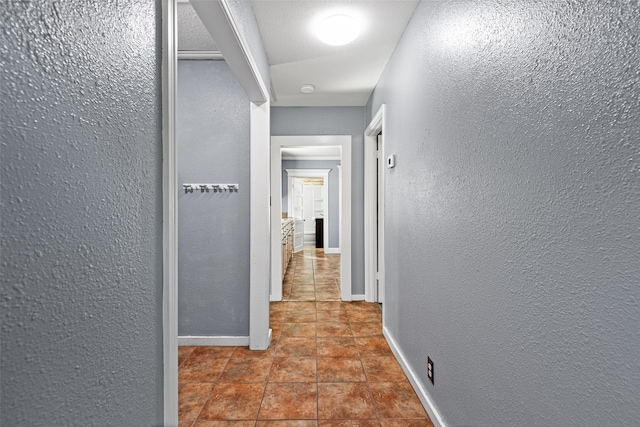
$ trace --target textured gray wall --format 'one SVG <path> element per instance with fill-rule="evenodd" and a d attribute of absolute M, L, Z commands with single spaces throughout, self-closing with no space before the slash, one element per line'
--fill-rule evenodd
<path fill-rule="evenodd" d="M 640 8 L 637 1 L 481 1 L 421 1 L 369 104 L 368 117 L 384 102 L 388 106 L 387 149 L 397 155 L 396 168 L 387 172 L 386 191 L 387 280 L 386 319 L 390 331 L 450 426 L 591 426 L 640 424 L 640 307 L 640 79 L 637 68 L 640 63 Z M 426 355 L 435 360 L 435 387 L 426 380 Z"/>
<path fill-rule="evenodd" d="M 2 294 L 1 411 L 1 426 L 86 426 L 161 425 L 163 416 L 162 293 L 162 155 L 160 73 L 160 1 L 128 1 L 86 0 L 72 2 L 39 0 L 0 2 L 1 96 L 1 236 Z"/>
<path fill-rule="evenodd" d="M 288 208 L 288 177 L 286 169 L 332 169 L 329 173 L 328 188 L 329 195 L 328 200 L 328 211 L 325 216 L 328 218 L 329 231 L 328 242 L 325 242 L 325 248 L 339 248 L 339 174 L 338 170 L 339 160 L 282 160 L 282 202 L 283 212 L 286 212 Z"/>
<path fill-rule="evenodd" d="M 363 139 L 365 124 L 364 119 L 365 107 L 272 107 L 271 112 L 271 134 L 275 136 L 306 135 L 352 135 L 352 294 L 364 294 L 364 154 Z"/>
<path fill-rule="evenodd" d="M 250 138 L 249 100 L 225 61 L 181 61 L 178 68 L 178 183 L 238 183 L 240 190 L 232 193 L 186 193 L 180 190 L 178 219 L 179 229 L 179 335 L 208 335 L 249 336 L 249 254 Z"/>

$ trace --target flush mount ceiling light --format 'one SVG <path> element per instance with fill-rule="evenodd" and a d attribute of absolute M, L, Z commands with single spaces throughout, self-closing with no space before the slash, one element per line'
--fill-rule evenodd
<path fill-rule="evenodd" d="M 310 94 L 314 92 L 315 90 L 315 86 L 311 84 L 306 84 L 302 86 L 301 85 L 300 92 L 301 92 L 305 94 Z"/>
<path fill-rule="evenodd" d="M 346 15 L 334 15 L 326 18 L 319 23 L 316 32 L 317 35 L 320 40 L 327 44 L 337 46 L 349 43 L 357 38 L 360 32 L 360 23 L 355 19 Z"/>

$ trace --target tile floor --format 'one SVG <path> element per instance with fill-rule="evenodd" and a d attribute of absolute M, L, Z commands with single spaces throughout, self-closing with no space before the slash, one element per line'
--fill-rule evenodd
<path fill-rule="evenodd" d="M 412 427 L 433 426 L 381 333 L 381 314 L 378 304 L 359 302 L 341 302 L 339 296 L 339 255 L 330 255 L 311 247 L 305 247 L 304 251 L 295 255 L 287 270 L 283 286 L 284 302 L 271 303 L 272 344 L 267 351 L 251 351 L 246 347 L 179 347 L 179 411 L 180 427 Z"/>

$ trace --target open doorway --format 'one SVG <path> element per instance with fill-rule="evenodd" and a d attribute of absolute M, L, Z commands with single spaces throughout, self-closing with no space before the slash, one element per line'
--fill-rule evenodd
<path fill-rule="evenodd" d="M 322 169 L 332 169 L 326 176 L 331 180 L 331 173 L 338 182 L 338 194 L 327 195 L 326 200 L 337 195 L 337 218 L 332 218 L 331 205 L 327 210 L 327 224 L 322 226 L 327 228 L 327 239 L 323 243 L 325 253 L 339 254 L 341 267 L 340 276 L 340 296 L 343 301 L 351 301 L 351 149 L 351 135 L 343 136 L 272 136 L 271 141 L 271 192 L 272 196 L 271 215 L 272 238 L 271 283 L 271 301 L 281 301 L 283 297 L 282 290 L 283 265 L 281 252 L 282 241 L 281 234 L 277 232 L 282 226 L 283 211 L 289 215 L 288 198 L 284 200 L 283 195 L 288 193 L 288 179 L 283 167 L 283 149 L 310 147 L 338 147 L 339 167 Z M 332 236 L 332 224 L 336 225 L 336 236 Z M 284 169 L 301 169 L 299 166 Z M 322 176 L 326 172 L 314 172 Z"/>
<path fill-rule="evenodd" d="M 327 249 L 327 253 L 339 253 L 338 233 L 339 229 L 338 213 L 339 181 L 338 173 L 339 160 L 312 161 L 311 165 L 323 164 L 332 168 L 323 169 L 289 168 L 290 165 L 305 166 L 310 164 L 296 160 L 283 160 L 282 211 L 283 219 L 290 218 L 294 220 L 294 231 L 295 237 L 294 252 L 298 252 L 304 246 L 313 245 L 317 248 Z M 333 246 L 329 238 L 330 228 L 333 232 Z"/>
<path fill-rule="evenodd" d="M 384 226 L 385 220 L 385 194 L 384 189 L 386 164 L 385 160 L 384 133 L 385 105 L 382 105 L 365 130 L 365 256 L 365 301 L 383 303 L 385 292 L 385 261 L 384 244 L 385 230 Z M 383 308 L 383 322 L 385 317 Z"/>
<path fill-rule="evenodd" d="M 218 47 L 248 98 L 245 106 L 249 110 L 250 126 L 250 173 L 248 189 L 249 193 L 249 257 L 250 271 L 249 275 L 250 315 L 248 323 L 250 349 L 267 349 L 270 343 L 269 314 L 270 223 L 269 218 L 269 145 L 270 95 L 266 84 L 237 25 L 226 0 L 215 2 L 203 0 L 190 0 L 190 4 L 208 32 L 217 43 Z M 176 137 L 178 48 L 177 44 L 178 16 L 177 6 L 187 2 L 179 0 L 164 0 L 163 5 L 163 116 L 163 240 L 164 251 L 163 274 L 163 346 L 164 368 L 164 415 L 165 425 L 178 425 L 178 195 L 184 183 L 178 181 L 178 169 Z M 211 59 L 218 55 L 208 51 L 204 57 Z M 191 53 L 199 59 L 203 57 L 200 53 Z"/>

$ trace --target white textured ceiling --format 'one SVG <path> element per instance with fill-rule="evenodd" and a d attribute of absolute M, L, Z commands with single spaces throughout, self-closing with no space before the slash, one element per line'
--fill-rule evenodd
<path fill-rule="evenodd" d="M 338 1 L 310 0 L 250 0 L 253 8 L 270 64 L 272 92 L 276 98 L 271 101 L 273 106 L 364 106 L 367 101 L 407 24 L 417 4 L 418 0 L 360 0 Z M 347 14 L 359 20 L 363 25 L 360 36 L 352 43 L 342 46 L 332 46 L 322 43 L 315 35 L 312 29 L 317 20 L 334 14 Z M 313 94 L 301 94 L 300 87 L 305 84 L 312 84 L 317 88 Z"/>
<path fill-rule="evenodd" d="M 178 40 L 178 51 L 219 51 L 213 39 L 191 5 L 185 2 L 179 2 L 177 5 L 177 18 Z"/>

